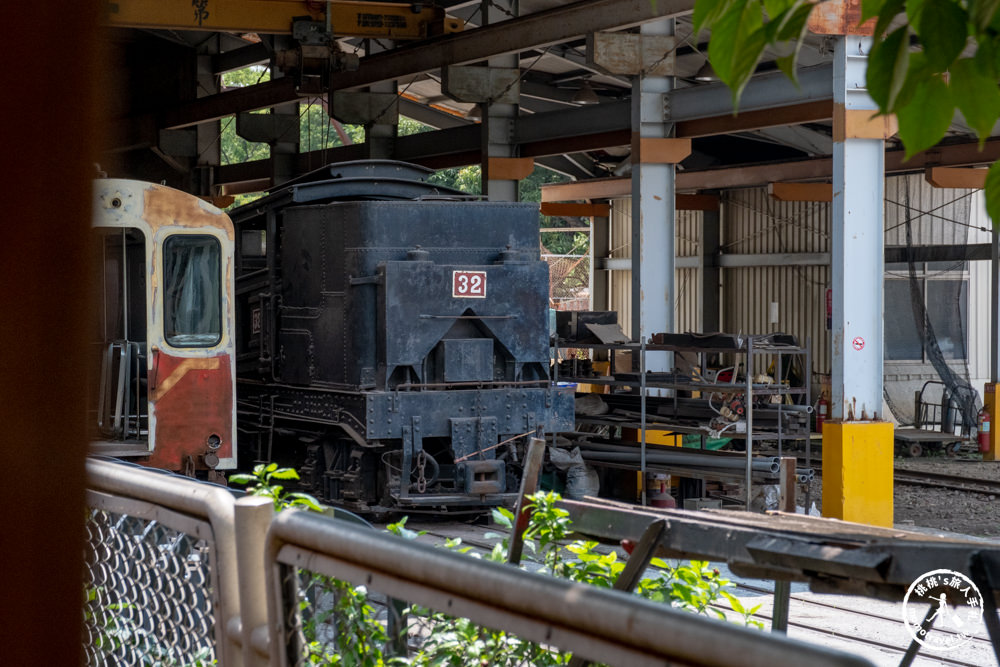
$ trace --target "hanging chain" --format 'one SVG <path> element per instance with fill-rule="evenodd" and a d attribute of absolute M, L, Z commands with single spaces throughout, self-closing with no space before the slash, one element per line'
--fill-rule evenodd
<path fill-rule="evenodd" d="M 421 449 L 417 455 L 417 470 L 418 474 L 417 485 L 417 489 L 418 493 L 426 493 L 427 481 L 425 476 L 426 458 L 425 452 Z"/>

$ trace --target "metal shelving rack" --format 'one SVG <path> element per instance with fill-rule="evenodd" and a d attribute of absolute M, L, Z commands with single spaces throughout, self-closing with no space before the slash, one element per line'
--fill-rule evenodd
<path fill-rule="evenodd" d="M 664 389 L 673 391 L 675 417 L 677 413 L 677 391 L 737 394 L 745 396 L 745 432 L 727 433 L 727 437 L 746 440 L 745 482 L 746 486 L 746 508 L 750 506 L 752 486 L 752 463 L 755 441 L 777 441 L 779 457 L 783 452 L 784 441 L 805 440 L 805 468 L 811 467 L 811 439 L 808 424 L 804 433 L 784 433 L 781 415 L 783 410 L 811 411 L 809 372 L 811 368 L 809 341 L 803 346 L 775 342 L 770 335 L 739 336 L 737 347 L 646 343 L 645 337 L 637 343 L 609 344 L 585 343 L 555 340 L 555 359 L 560 349 L 608 350 L 610 358 L 609 376 L 603 377 L 580 377 L 575 373 L 561 380 L 635 390 L 638 386 L 640 405 L 638 428 L 640 433 L 640 470 L 645 480 L 646 464 L 647 396 L 650 389 Z M 699 361 L 699 376 L 705 378 L 706 358 L 710 355 L 731 355 L 733 359 L 733 382 L 719 383 L 681 376 L 674 371 L 666 373 L 646 373 L 646 353 L 659 351 L 697 354 Z M 783 368 L 782 360 L 788 357 L 800 357 L 803 376 L 801 388 L 783 385 L 781 378 L 776 378 L 774 383 L 753 382 L 758 377 L 754 361 L 759 356 L 772 356 L 778 372 Z M 754 430 L 754 402 L 763 396 L 781 396 L 775 405 L 778 415 L 776 431 Z M 615 372 L 615 353 L 619 351 L 638 353 L 638 361 L 634 357 L 631 365 L 639 370 L 627 373 Z M 662 427 L 676 433 L 701 435 L 703 447 L 708 428 L 664 423 Z M 606 421 L 594 416 L 588 422 L 630 427 L 627 423 Z M 786 396 L 796 397 L 802 402 L 789 405 L 784 402 Z M 735 382 L 741 365 L 744 369 L 744 382 Z M 646 505 L 646 491 L 643 483 L 642 502 Z M 743 364 L 736 363 L 742 358 Z"/>

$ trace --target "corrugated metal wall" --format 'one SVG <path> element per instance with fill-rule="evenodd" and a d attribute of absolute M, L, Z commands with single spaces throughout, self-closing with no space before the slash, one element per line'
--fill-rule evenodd
<path fill-rule="evenodd" d="M 677 331 L 700 331 L 701 293 L 700 269 L 696 268 L 678 268 L 675 272 L 675 318 Z M 612 200 L 611 227 L 611 258 L 631 258 L 631 199 Z M 701 211 L 678 211 L 676 218 L 676 257 L 698 257 L 701 253 Z M 618 312 L 623 331 L 631 337 L 631 288 L 632 272 L 628 270 L 611 270 L 610 308 Z"/>
<path fill-rule="evenodd" d="M 754 334 L 780 332 L 796 335 L 801 345 L 811 344 L 813 373 L 830 374 L 830 333 L 826 328 L 825 292 L 830 282 L 829 266 L 779 266 L 727 268 L 723 270 L 723 329 L 728 332 Z M 722 200 L 722 244 L 724 253 L 757 254 L 830 252 L 831 206 L 822 202 L 784 202 L 773 200 L 764 188 L 728 191 Z M 777 303 L 778 323 L 770 323 L 771 303 Z"/>
<path fill-rule="evenodd" d="M 991 224 L 985 212 L 985 202 L 981 191 L 968 189 L 944 189 L 931 187 L 920 174 L 886 178 L 885 246 L 906 246 L 908 231 L 913 245 L 957 245 L 990 243 L 992 234 L 988 230 Z M 989 347 L 990 261 L 970 262 L 963 275 L 961 263 L 955 262 L 948 277 L 967 276 L 969 282 L 967 335 L 969 357 L 966 363 L 960 360 L 950 361 L 949 365 L 959 376 L 968 379 L 972 387 L 981 392 L 984 384 L 989 378 Z M 884 368 L 887 395 L 897 417 L 905 421 L 912 416 L 913 395 L 928 380 L 940 380 L 938 374 L 930 362 L 886 360 Z M 908 269 L 889 269 L 886 277 L 908 277 Z"/>
<path fill-rule="evenodd" d="M 826 328 L 825 292 L 831 281 L 830 266 L 783 265 L 728 268 L 722 270 L 722 330 L 729 332 L 759 333 L 782 332 L 796 335 L 802 343 L 811 341 L 813 373 L 827 376 L 831 370 L 830 332 Z M 772 199 L 764 188 L 732 190 L 723 195 L 721 215 L 723 252 L 731 254 L 831 253 L 831 204 L 819 202 L 781 202 Z M 991 242 L 991 231 L 981 191 L 938 189 L 927 184 L 920 174 L 887 177 L 885 187 L 885 246 L 905 245 L 908 210 L 913 244 L 974 244 Z M 969 263 L 969 352 L 968 375 L 973 387 L 980 391 L 989 374 L 989 316 L 990 262 L 981 261 Z M 677 269 L 677 331 L 700 331 L 701 289 L 700 269 Z M 886 362 L 886 389 L 895 385 L 902 400 L 913 401 L 909 385 L 934 375 L 930 364 L 915 362 Z M 630 257 L 631 202 L 627 199 L 612 202 L 612 257 Z M 678 215 L 677 252 L 679 257 L 701 255 L 701 213 L 682 212 Z M 629 332 L 631 308 L 631 271 L 613 271 L 610 306 L 619 312 L 624 331 Z M 770 322 L 771 303 L 777 303 L 778 322 Z M 965 375 L 964 363 L 956 362 L 956 369 Z"/>

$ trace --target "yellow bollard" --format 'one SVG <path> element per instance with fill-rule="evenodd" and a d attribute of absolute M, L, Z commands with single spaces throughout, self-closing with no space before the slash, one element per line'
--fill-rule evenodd
<path fill-rule="evenodd" d="M 823 475 L 823 516 L 872 525 L 891 527 L 893 523 L 893 485 L 894 449 L 893 426 L 891 422 L 850 422 L 826 421 L 823 425 Z"/>

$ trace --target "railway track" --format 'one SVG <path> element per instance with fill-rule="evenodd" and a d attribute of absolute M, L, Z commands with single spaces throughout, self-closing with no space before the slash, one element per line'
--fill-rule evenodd
<path fill-rule="evenodd" d="M 1000 481 L 974 477 L 894 467 L 894 483 L 901 484 L 949 489 L 970 492 L 992 495 L 1000 495 Z M 822 466 L 820 461 L 812 461 L 811 466 L 817 476 L 822 476 Z M 803 459 L 799 457 L 800 465 L 804 465 Z"/>
<path fill-rule="evenodd" d="M 933 472 L 908 470 L 900 468 L 894 468 L 894 479 L 895 483 L 943 488 L 995 495 L 1000 494 L 1000 481 L 977 478 Z"/>

